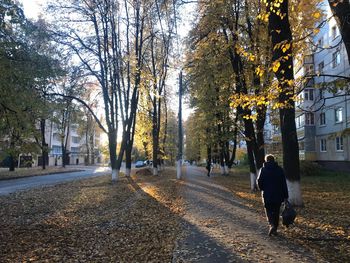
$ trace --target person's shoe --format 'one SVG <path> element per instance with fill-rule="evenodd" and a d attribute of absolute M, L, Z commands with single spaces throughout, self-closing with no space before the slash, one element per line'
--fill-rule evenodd
<path fill-rule="evenodd" d="M 268 236 L 277 235 L 277 228 L 275 227 L 270 227 L 268 234 Z"/>
<path fill-rule="evenodd" d="M 278 235 L 277 231 L 277 227 L 276 229 L 275 227 L 272 233 L 272 235 L 277 236 Z"/>

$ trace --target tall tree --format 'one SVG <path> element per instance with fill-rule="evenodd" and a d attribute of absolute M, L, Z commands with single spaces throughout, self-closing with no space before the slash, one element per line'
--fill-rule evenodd
<path fill-rule="evenodd" d="M 260 74 L 257 75 L 255 69 L 269 63 L 269 57 L 266 52 L 268 40 L 266 26 L 262 23 L 257 22 L 255 18 L 261 9 L 260 1 L 227 1 L 221 2 L 213 1 L 209 3 L 201 1 L 200 8 L 200 19 L 194 31 L 197 32 L 197 38 L 193 41 L 198 49 L 210 49 L 203 52 L 207 56 L 213 54 L 214 56 L 209 63 L 203 63 L 210 65 L 216 60 L 218 70 L 216 71 L 212 85 L 218 91 L 227 89 L 228 93 L 223 93 L 223 97 L 217 97 L 224 102 L 222 110 L 216 104 L 217 113 L 214 119 L 218 119 L 217 128 L 218 141 L 214 146 L 213 157 L 219 159 L 222 167 L 233 165 L 234 155 L 229 156 L 229 140 L 236 141 L 239 123 L 243 123 L 244 127 L 243 131 L 245 135 L 248 152 L 251 176 L 252 190 L 256 189 L 256 170 L 261 167 L 264 153 L 263 128 L 266 111 L 266 105 L 262 104 L 257 108 L 252 108 L 245 103 L 240 103 L 239 97 L 258 93 L 264 86 L 268 86 L 270 78 L 261 78 Z M 253 112 L 258 112 L 258 120 L 254 128 L 254 116 Z M 230 104 L 234 105 L 233 113 L 223 109 L 230 108 Z M 216 43 L 221 45 L 220 49 L 215 48 Z M 259 137 L 259 145 L 256 138 Z M 232 94 L 234 98 L 232 103 Z"/>
<path fill-rule="evenodd" d="M 140 23 L 131 23 L 128 8 L 132 8 L 136 13 L 136 18 L 139 19 L 139 1 L 135 1 L 130 5 L 126 0 L 120 4 L 113 0 L 101 1 L 97 0 L 80 2 L 74 1 L 57 1 L 49 5 L 49 11 L 55 14 L 56 21 L 53 33 L 56 41 L 66 48 L 67 53 L 71 54 L 80 61 L 80 65 L 85 69 L 87 75 L 95 78 L 100 88 L 104 104 L 104 114 L 106 125 L 106 129 L 94 113 L 93 116 L 103 131 L 107 133 L 110 157 L 110 161 L 112 168 L 112 181 L 117 180 L 122 158 L 117 158 L 117 136 L 119 119 L 117 114 L 120 113 L 123 119 L 123 149 L 121 155 L 123 155 L 127 139 L 124 133 L 132 133 L 131 125 L 126 129 L 126 122 L 133 123 L 134 116 L 130 116 L 130 111 L 134 111 L 135 106 L 130 107 L 130 100 L 136 101 L 137 95 L 137 90 L 131 89 L 131 80 L 132 74 L 140 70 L 139 63 L 134 64 L 135 59 L 134 55 L 130 50 L 133 43 L 129 37 L 132 25 L 135 30 L 135 46 L 139 53 Z M 136 70 L 131 71 L 131 65 L 135 65 Z M 123 99 L 125 112 L 121 110 Z M 125 32 L 126 38 L 121 36 Z M 89 106 L 85 102 L 84 106 Z M 128 114 L 125 118 L 125 113 Z"/>
<path fill-rule="evenodd" d="M 161 10 L 171 1 L 149 1 L 143 0 L 123 1 L 109 0 L 105 1 L 97 0 L 77 2 L 72 0 L 68 1 L 59 0 L 50 5 L 49 10 L 55 13 L 57 27 L 53 32 L 57 42 L 63 45 L 68 53 L 79 60 L 81 67 L 85 69 L 86 74 L 96 79 L 100 87 L 104 103 L 106 129 L 94 114 L 93 114 L 101 129 L 107 133 L 109 142 L 110 161 L 112 166 L 112 180 L 116 180 L 118 176 L 124 156 L 126 161 L 126 174 L 130 175 L 131 163 L 131 156 L 136 126 L 136 115 L 140 94 L 141 76 L 144 69 L 146 50 L 154 37 L 149 21 L 158 13 L 153 12 L 157 6 Z M 117 156 L 117 135 L 119 122 L 121 125 L 121 135 L 122 139 Z M 81 101 L 86 106 L 87 104 Z"/>
<path fill-rule="evenodd" d="M 149 101 L 150 111 L 150 115 L 152 123 L 152 143 L 153 174 L 157 175 L 164 156 L 164 152 L 162 150 L 162 145 L 165 138 L 161 139 L 162 130 L 163 131 L 167 130 L 162 125 L 167 123 L 166 116 L 166 110 L 163 115 L 163 105 L 166 101 L 166 83 L 168 76 L 168 72 L 171 56 L 172 41 L 174 37 L 176 21 L 176 1 L 153 1 L 151 5 L 148 8 L 150 14 L 145 21 L 147 29 L 150 38 L 148 47 L 145 51 L 144 61 L 145 65 L 143 75 L 143 84 L 146 88 L 142 95 L 147 97 Z M 165 132 L 163 136 L 167 136 Z"/>
<path fill-rule="evenodd" d="M 293 56 L 292 49 L 292 35 L 288 12 L 288 0 L 281 1 L 267 1 L 267 7 L 269 11 L 269 31 L 271 36 L 272 46 L 272 55 L 274 71 L 279 83 L 279 102 L 283 105 L 280 109 L 280 123 L 282 139 L 283 155 L 283 164 L 288 184 L 289 194 L 289 198 L 292 203 L 296 205 L 302 205 L 302 201 L 300 183 L 299 150 L 295 120 L 295 105 L 293 97 L 295 93 L 294 88 Z"/>

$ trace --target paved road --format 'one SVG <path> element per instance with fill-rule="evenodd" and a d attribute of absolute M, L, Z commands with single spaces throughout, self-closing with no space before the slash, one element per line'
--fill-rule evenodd
<path fill-rule="evenodd" d="M 102 175 L 111 170 L 107 167 L 81 167 L 85 171 L 75 172 L 63 173 L 47 175 L 31 177 L 17 179 L 5 180 L 0 180 L 0 195 L 6 195 L 17 191 L 22 190 L 49 185 L 52 185 L 64 182 L 80 179 L 93 177 Z"/>
<path fill-rule="evenodd" d="M 309 252 L 293 244 L 287 237 L 283 235 L 283 228 L 281 227 L 279 236 L 275 237 L 268 237 L 267 234 L 268 227 L 264 217 L 263 211 L 257 213 L 251 210 L 235 197 L 232 194 L 227 188 L 215 183 L 212 177 L 208 178 L 205 173 L 204 169 L 191 166 L 184 167 L 184 176 L 181 182 L 182 186 L 180 191 L 185 203 L 185 212 L 183 226 L 186 234 L 182 239 L 178 240 L 173 259 L 173 263 L 188 262 L 206 262 L 211 263 L 238 262 L 322 262 L 317 259 Z"/>

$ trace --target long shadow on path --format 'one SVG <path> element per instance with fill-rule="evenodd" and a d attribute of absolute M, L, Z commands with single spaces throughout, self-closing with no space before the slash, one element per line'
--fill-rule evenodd
<path fill-rule="evenodd" d="M 318 262 L 310 252 L 294 245 L 282 235 L 272 238 L 267 236 L 267 226 L 263 216 L 254 212 L 242 204 L 239 200 L 235 199 L 231 192 L 226 188 L 215 183 L 205 175 L 205 171 L 190 166 L 185 168 L 186 172 L 182 181 L 182 187 L 181 194 L 186 204 L 183 227 L 188 235 L 178 241 L 177 248 L 175 253 L 174 262 L 285 262 Z"/>

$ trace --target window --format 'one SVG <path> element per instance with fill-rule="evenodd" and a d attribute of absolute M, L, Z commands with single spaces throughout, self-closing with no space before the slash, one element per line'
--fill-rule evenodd
<path fill-rule="evenodd" d="M 57 141 L 61 141 L 61 137 L 59 133 L 54 133 L 53 135 L 53 139 Z"/>
<path fill-rule="evenodd" d="M 331 29 L 332 39 L 335 39 L 337 36 L 337 27 L 335 26 L 334 25 Z"/>
<path fill-rule="evenodd" d="M 53 145 L 51 150 L 51 154 L 60 155 L 62 155 L 62 150 L 61 146 Z"/>
<path fill-rule="evenodd" d="M 343 121 L 343 108 L 339 108 L 335 110 L 335 122 L 338 123 L 339 123 Z"/>
<path fill-rule="evenodd" d="M 335 141 L 336 147 L 336 151 L 343 151 L 343 137 L 336 137 Z"/>
<path fill-rule="evenodd" d="M 313 55 L 305 55 L 303 59 L 303 64 L 313 64 Z"/>
<path fill-rule="evenodd" d="M 300 128 L 304 126 L 305 122 L 305 116 L 303 115 L 301 115 L 297 117 L 296 120 L 296 128 Z"/>
<path fill-rule="evenodd" d="M 301 104 L 303 100 L 302 95 L 302 94 L 299 94 L 297 97 L 296 102 L 296 106 L 302 105 Z"/>
<path fill-rule="evenodd" d="M 314 114 L 312 113 L 306 113 L 305 116 L 305 124 L 308 125 L 314 125 Z"/>
<path fill-rule="evenodd" d="M 326 117 L 325 112 L 321 112 L 323 113 L 320 113 L 320 125 L 326 125 Z"/>
<path fill-rule="evenodd" d="M 78 144 L 79 142 L 80 144 L 80 137 L 72 136 L 72 143 Z"/>
<path fill-rule="evenodd" d="M 313 75 L 314 73 L 314 65 L 312 64 L 308 64 L 304 66 L 305 70 L 305 74 L 308 75 Z"/>
<path fill-rule="evenodd" d="M 340 63 L 340 53 L 341 52 L 337 51 L 333 53 L 332 56 L 332 66 L 333 68 L 337 67 Z"/>
<path fill-rule="evenodd" d="M 305 89 L 304 92 L 304 98 L 305 102 L 306 100 L 313 101 L 314 99 L 313 93 L 313 89 Z"/>
<path fill-rule="evenodd" d="M 324 61 L 323 61 L 319 63 L 318 66 L 318 73 L 321 74 L 323 73 L 324 69 Z"/>
<path fill-rule="evenodd" d="M 75 132 L 73 133 L 77 132 L 78 126 L 77 124 L 72 124 L 71 127 L 72 132 Z"/>
<path fill-rule="evenodd" d="M 326 141 L 327 143 L 326 139 L 321 139 L 320 142 L 320 151 L 322 152 L 326 152 L 327 150 L 327 145 Z"/>
<path fill-rule="evenodd" d="M 79 153 L 80 149 L 79 147 L 71 147 L 71 152 L 74 153 Z"/>

